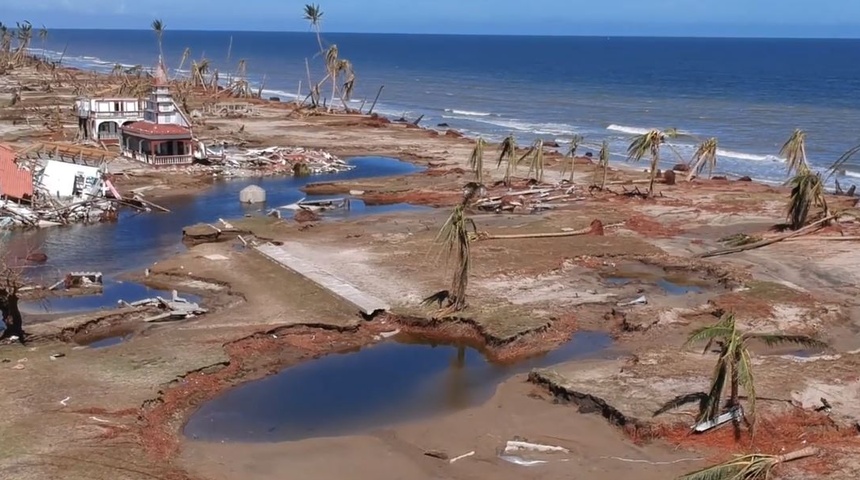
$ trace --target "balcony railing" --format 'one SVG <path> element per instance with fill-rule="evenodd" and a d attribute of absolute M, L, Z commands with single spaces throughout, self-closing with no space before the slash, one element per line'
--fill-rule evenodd
<path fill-rule="evenodd" d="M 194 160 L 193 156 L 191 154 L 183 155 L 161 156 L 163 155 L 150 155 L 138 152 L 135 152 L 124 149 L 122 151 L 124 156 L 155 166 L 162 166 L 185 165 L 192 164 Z"/>
<path fill-rule="evenodd" d="M 118 140 L 120 137 L 119 133 L 103 132 L 99 132 L 98 135 L 99 140 Z"/>
<path fill-rule="evenodd" d="M 90 112 L 90 116 L 94 118 L 104 119 L 109 118 L 143 118 L 143 110 L 138 110 L 136 111 L 125 111 L 103 112 Z"/>

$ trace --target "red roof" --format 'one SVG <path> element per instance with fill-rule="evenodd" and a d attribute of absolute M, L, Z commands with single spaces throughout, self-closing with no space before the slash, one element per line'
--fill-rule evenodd
<path fill-rule="evenodd" d="M 176 136 L 191 137 L 191 131 L 184 127 L 173 124 L 159 124 L 147 121 L 136 121 L 121 127 L 123 131 L 133 135 L 150 137 L 155 136 Z"/>
<path fill-rule="evenodd" d="M 0 196 L 3 196 L 15 199 L 21 199 L 32 197 L 33 193 L 33 177 L 29 170 L 20 168 L 15 161 L 16 157 L 16 152 L 9 147 L 5 145 L 0 144 Z"/>

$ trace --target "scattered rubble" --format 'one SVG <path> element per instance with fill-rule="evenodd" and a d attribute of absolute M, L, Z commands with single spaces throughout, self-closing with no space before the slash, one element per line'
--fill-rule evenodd
<path fill-rule="evenodd" d="M 197 303 L 191 302 L 186 299 L 179 297 L 177 291 L 172 290 L 172 300 L 167 300 L 159 296 L 154 298 L 148 298 L 129 303 L 123 300 L 119 300 L 118 304 L 125 307 L 139 308 L 142 307 L 155 307 L 166 312 L 151 317 L 145 318 L 143 321 L 148 323 L 192 318 L 198 315 L 206 313 L 206 309 L 200 307 Z"/>
<path fill-rule="evenodd" d="M 262 149 L 234 149 L 223 147 L 220 151 L 213 149 L 207 148 L 208 160 L 211 164 L 210 169 L 226 176 L 254 176 L 262 174 L 285 174 L 304 175 L 341 172 L 350 170 L 354 167 L 337 157 L 327 152 L 296 147 L 284 147 L 276 146 Z"/>

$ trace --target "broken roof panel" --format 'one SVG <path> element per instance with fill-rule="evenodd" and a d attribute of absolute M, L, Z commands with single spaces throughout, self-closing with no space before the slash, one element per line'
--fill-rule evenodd
<path fill-rule="evenodd" d="M 32 197 L 33 193 L 33 180 L 32 173 L 28 170 L 20 167 L 15 160 L 17 156 L 16 152 L 11 148 L 0 143 L 0 196 L 4 196 L 12 199 L 26 199 Z"/>

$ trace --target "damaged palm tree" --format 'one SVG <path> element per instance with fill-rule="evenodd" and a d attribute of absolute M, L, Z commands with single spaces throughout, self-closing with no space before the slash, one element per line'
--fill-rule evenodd
<path fill-rule="evenodd" d="M 811 207 L 819 207 L 823 209 L 823 217 L 827 218 L 830 214 L 825 196 L 824 181 L 819 173 L 812 171 L 806 158 L 805 139 L 805 131 L 796 129 L 782 147 L 779 153 L 785 158 L 787 171 L 790 178 L 787 183 L 792 188 L 787 209 L 787 215 L 789 226 L 792 230 L 798 230 L 806 225 Z"/>
<path fill-rule="evenodd" d="M 500 154 L 498 159 L 497 168 L 499 168 L 503 161 L 507 164 L 503 181 L 506 186 L 510 186 L 511 177 L 516 171 L 517 166 L 516 151 L 517 146 L 513 134 L 509 134 L 500 144 Z"/>
<path fill-rule="evenodd" d="M 542 139 L 537 139 L 523 156 L 519 158 L 518 163 L 530 157 L 529 170 L 527 175 L 530 179 L 533 171 L 535 175 L 535 178 L 539 183 L 543 181 L 544 163 L 544 154 L 543 150 L 544 144 Z"/>
<path fill-rule="evenodd" d="M 677 480 L 768 480 L 772 478 L 774 470 L 784 463 L 816 455 L 820 452 L 814 447 L 807 447 L 800 450 L 781 455 L 775 455 L 755 454 L 738 456 L 731 460 L 694 472 L 678 477 Z"/>
<path fill-rule="evenodd" d="M 708 177 L 712 177 L 713 170 L 716 165 L 717 160 L 718 142 L 716 138 L 711 138 L 699 144 L 690 162 L 690 169 L 686 179 L 689 181 L 695 176 L 699 176 L 707 166 L 708 172 Z"/>
<path fill-rule="evenodd" d="M 12 61 L 17 64 L 23 61 L 28 50 L 32 39 L 32 25 L 28 20 L 21 23 L 16 23 L 16 34 L 18 42 L 18 46 Z"/>
<path fill-rule="evenodd" d="M 675 130 L 660 131 L 662 130 L 652 129 L 645 133 L 634 138 L 628 147 L 628 161 L 640 162 L 645 156 L 650 157 L 649 184 L 648 197 L 652 196 L 654 192 L 654 185 L 656 178 L 659 164 L 661 147 L 665 142 L 667 137 L 675 133 Z"/>
<path fill-rule="evenodd" d="M 471 264 L 470 239 L 469 226 L 474 234 L 478 233 L 474 221 L 466 216 L 466 210 L 468 206 L 484 189 L 482 184 L 471 182 L 464 187 L 464 198 L 453 210 L 437 235 L 436 242 L 441 244 L 446 256 L 446 262 L 454 261 L 454 270 L 450 290 L 440 291 L 424 299 L 421 304 L 428 307 L 436 303 L 441 309 L 435 313 L 435 317 L 447 317 L 466 308 L 466 292 Z"/>
<path fill-rule="evenodd" d="M 572 184 L 574 181 L 574 176 L 576 161 L 576 153 L 579 147 L 584 140 L 583 136 L 578 134 L 574 134 L 571 140 L 567 154 L 570 159 L 570 171 L 569 182 Z M 561 172 L 562 177 L 566 174 L 567 164 L 563 164 L 562 174 Z"/>
<path fill-rule="evenodd" d="M 721 404 L 726 386 L 729 386 L 729 395 L 725 404 L 725 411 L 734 412 L 740 408 L 740 388 L 744 389 L 747 399 L 749 417 L 745 417 L 752 430 L 755 423 L 756 396 L 749 345 L 752 341 L 759 341 L 768 346 L 793 344 L 809 348 L 828 348 L 826 343 L 805 335 L 788 335 L 777 333 L 760 333 L 742 332 L 737 327 L 734 315 L 727 312 L 715 324 L 700 328 L 691 333 L 684 346 L 706 341 L 703 354 L 708 353 L 715 344 L 718 348 L 718 358 L 712 377 L 709 393 L 697 393 L 680 395 L 665 404 L 653 414 L 656 416 L 690 403 L 699 402 L 699 410 L 696 421 L 698 425 L 705 422 L 716 424 L 718 417 L 723 413 Z M 731 415 L 738 436 L 740 432 L 739 415 Z"/>
<path fill-rule="evenodd" d="M 469 166 L 475 174 L 477 183 L 483 183 L 483 154 L 486 143 L 480 135 L 476 140 L 475 145 L 471 153 L 469 160 Z"/>
<path fill-rule="evenodd" d="M 151 27 L 153 31 L 156 36 L 159 52 L 159 60 L 163 59 L 163 50 L 162 46 L 163 36 L 165 30 L 165 26 L 162 20 L 156 19 L 151 22 Z"/>
<path fill-rule="evenodd" d="M 598 167 L 602 174 L 599 186 L 600 190 L 604 190 L 606 186 L 607 178 L 609 167 L 609 148 L 608 141 L 604 140 L 602 143 L 601 148 L 598 154 Z M 597 174 L 598 170 L 595 170 L 595 175 Z"/>

